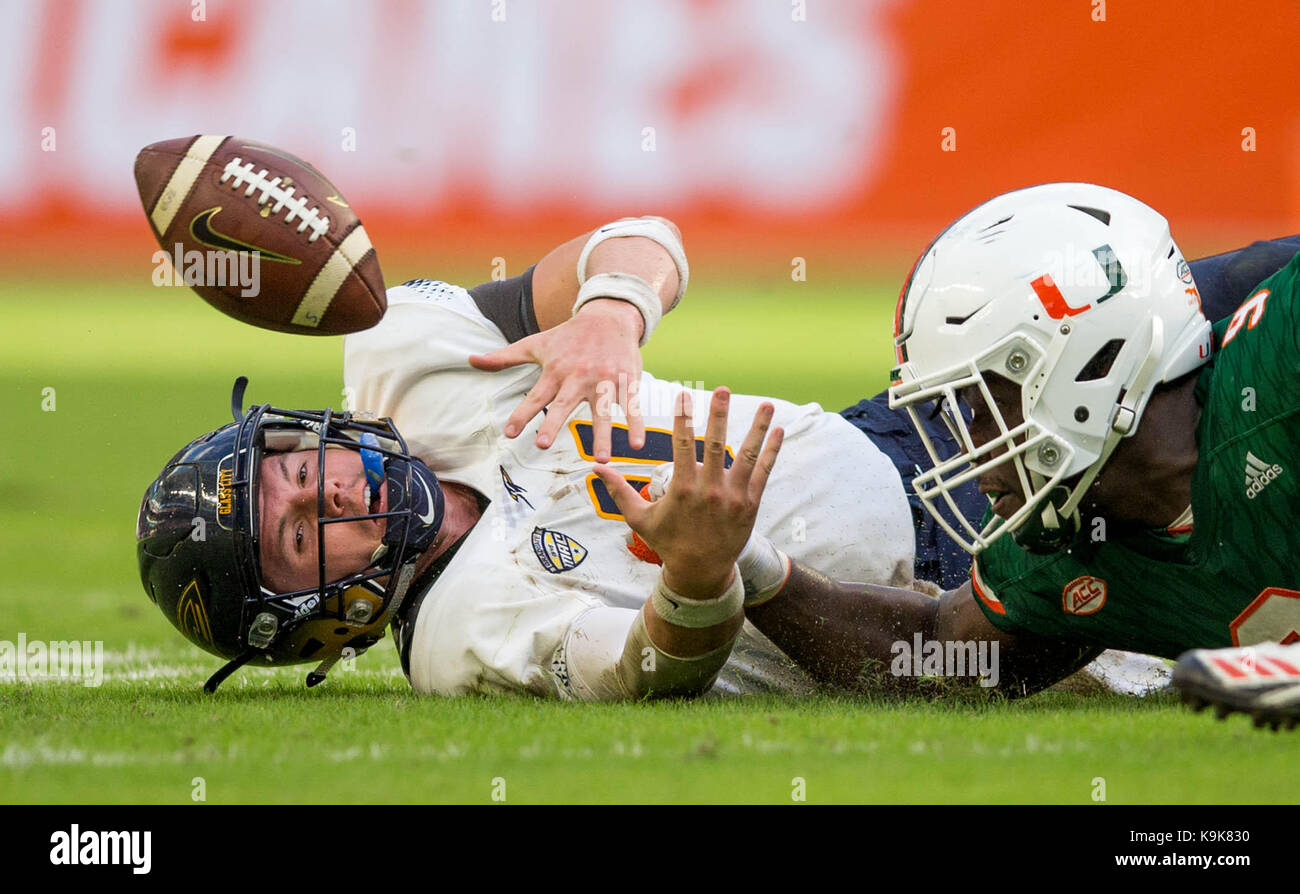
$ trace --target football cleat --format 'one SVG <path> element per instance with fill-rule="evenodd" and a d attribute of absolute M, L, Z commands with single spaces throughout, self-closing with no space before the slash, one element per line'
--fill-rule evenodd
<path fill-rule="evenodd" d="M 1173 672 L 1173 684 L 1180 692 L 1184 701 L 1197 712 L 1213 705 L 1219 720 L 1237 711 L 1251 715 L 1256 727 L 1268 726 L 1275 731 L 1284 725 L 1288 730 L 1300 723 L 1300 644 L 1263 643 L 1246 647 L 1192 650 L 1181 655 Z"/>

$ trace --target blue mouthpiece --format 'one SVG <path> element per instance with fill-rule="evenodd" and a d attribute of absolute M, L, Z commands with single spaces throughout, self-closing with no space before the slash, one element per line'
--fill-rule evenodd
<path fill-rule="evenodd" d="M 360 453 L 367 481 L 375 489 L 385 481 L 385 475 L 383 456 L 378 451 L 361 447 Z M 360 436 L 361 444 L 372 447 L 378 447 L 378 440 L 375 435 L 364 431 Z"/>

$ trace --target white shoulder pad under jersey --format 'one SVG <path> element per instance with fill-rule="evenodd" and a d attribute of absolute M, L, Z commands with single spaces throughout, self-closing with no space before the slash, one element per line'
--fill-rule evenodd
<path fill-rule="evenodd" d="M 411 451 L 423 458 L 437 474 L 468 482 L 482 480 L 484 448 L 488 444 L 491 408 L 503 393 L 516 394 L 522 382 L 536 380 L 537 368 L 528 364 L 488 375 L 472 368 L 466 359 L 471 355 L 491 352 L 509 344 L 496 325 L 482 314 L 466 289 L 433 280 L 416 280 L 387 290 L 388 309 L 378 325 L 344 338 L 344 385 L 352 408 L 394 418 Z"/>

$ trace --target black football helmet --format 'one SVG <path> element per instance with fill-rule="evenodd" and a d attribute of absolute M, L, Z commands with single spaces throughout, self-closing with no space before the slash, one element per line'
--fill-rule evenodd
<path fill-rule="evenodd" d="M 431 546 L 441 524 L 444 506 L 442 490 L 431 470 L 411 453 L 390 418 L 377 420 L 349 412 L 286 410 L 265 404 L 240 412 L 247 379 L 237 379 L 230 404 L 235 421 L 200 437 L 178 451 L 145 492 L 137 521 L 137 555 L 144 589 L 168 619 L 190 642 L 229 661 L 204 684 L 209 693 L 240 666 L 255 660 L 268 665 L 319 664 L 307 677 L 307 686 L 317 685 L 340 657 L 360 653 L 378 641 L 407 594 L 419 555 Z M 372 492 L 388 487 L 387 512 L 326 518 L 324 475 L 317 475 L 317 537 L 319 576 L 317 587 L 278 593 L 265 586 L 260 565 L 258 488 L 261 459 L 268 454 L 316 448 L 323 469 L 326 448 L 358 450 Z M 383 540 L 367 567 L 335 581 L 326 581 L 324 525 L 387 518 Z"/>

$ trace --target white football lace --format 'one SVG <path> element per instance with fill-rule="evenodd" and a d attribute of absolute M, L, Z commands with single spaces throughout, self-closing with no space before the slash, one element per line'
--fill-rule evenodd
<path fill-rule="evenodd" d="M 288 212 L 283 223 L 292 223 L 296 217 L 301 219 L 296 231 L 301 233 L 310 228 L 313 232 L 308 238 L 309 243 L 315 241 L 329 228 L 329 219 L 320 213 L 320 208 L 308 208 L 306 196 L 295 196 L 295 186 L 280 187 L 282 177 L 277 177 L 268 180 L 268 170 L 264 168 L 259 172 L 253 173 L 254 163 L 242 164 L 241 157 L 235 157 L 226 164 L 219 182 L 224 183 L 234 176 L 234 181 L 229 185 L 235 190 L 247 184 L 244 196 L 252 196 L 255 191 L 262 191 L 256 203 L 263 206 L 270 199 L 274 199 L 275 203 L 270 210 L 270 216 L 278 215 L 282 209 L 287 208 Z"/>

